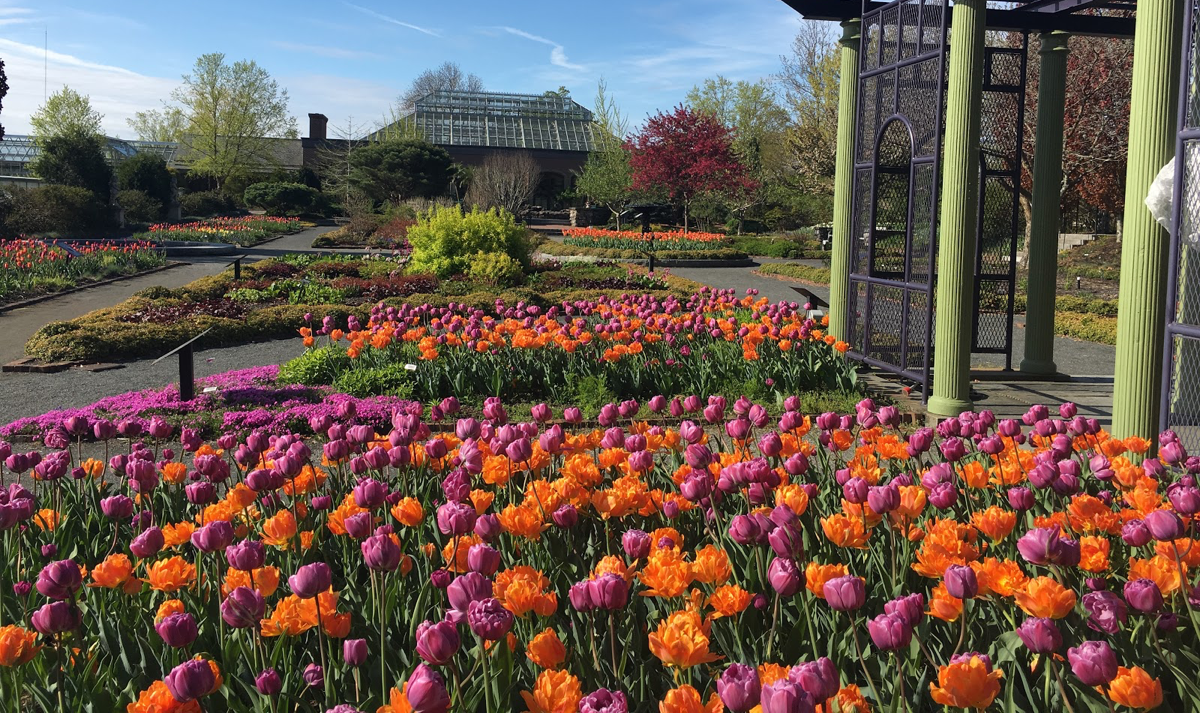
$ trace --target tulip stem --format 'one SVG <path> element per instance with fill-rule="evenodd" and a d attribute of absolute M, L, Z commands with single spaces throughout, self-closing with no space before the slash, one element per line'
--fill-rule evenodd
<path fill-rule="evenodd" d="M 770 659 L 772 653 L 774 637 L 779 613 L 781 596 L 777 592 L 775 597 L 771 625 L 767 640 L 766 649 L 766 660 Z"/>
<path fill-rule="evenodd" d="M 483 679 L 485 709 L 486 713 L 491 713 L 492 710 L 490 696 L 490 687 L 491 681 L 488 668 L 487 655 L 485 648 L 486 645 L 484 640 L 481 636 L 479 645 L 480 657 L 483 672 L 482 681 Z"/>
<path fill-rule="evenodd" d="M 1068 713 L 1074 713 L 1074 709 L 1069 702 L 1065 688 L 1062 679 L 1061 675 L 1057 667 L 1055 666 L 1053 657 L 1051 654 L 1048 659 L 1050 665 L 1050 669 L 1054 677 L 1061 697 L 1064 705 Z M 1111 700 L 1109 706 L 1111 711 Z"/>
<path fill-rule="evenodd" d="M 897 653 L 893 648 L 892 653 L 897 674 L 898 691 L 899 699 L 901 703 L 901 710 L 907 712 L 908 708 L 904 683 L 904 672 Z"/>
<path fill-rule="evenodd" d="M 316 606 L 318 625 L 318 645 L 322 671 L 322 686 L 326 704 L 329 702 L 328 671 L 325 653 L 324 631 L 320 608 L 319 594 L 313 599 Z"/>
<path fill-rule="evenodd" d="M 963 608 L 960 617 L 960 633 L 954 651 L 951 657 L 958 655 L 962 648 L 964 642 L 967 625 L 967 616 L 968 618 L 969 605 L 968 601 L 963 600 Z"/>
<path fill-rule="evenodd" d="M 870 689 L 875 700 L 882 705 L 882 700 L 866 665 L 856 626 L 856 617 L 851 616 L 851 630 L 858 659 L 866 677 Z"/>
<path fill-rule="evenodd" d="M 620 675 L 617 662 L 617 645 L 615 621 L 615 611 L 610 611 L 610 643 L 613 671 L 614 678 L 619 681 Z"/>
<path fill-rule="evenodd" d="M 820 658 L 817 652 L 816 643 L 808 600 L 806 596 L 801 595 L 802 606 L 806 621 L 809 637 L 808 636 L 813 656 L 813 660 Z"/>

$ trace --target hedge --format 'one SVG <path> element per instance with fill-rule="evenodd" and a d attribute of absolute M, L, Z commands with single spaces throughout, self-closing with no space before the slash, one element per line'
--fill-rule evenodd
<path fill-rule="evenodd" d="M 761 266 L 755 273 L 765 276 L 780 278 L 788 278 L 816 285 L 828 285 L 830 281 L 830 272 L 828 268 L 810 266 L 798 264 L 767 264 Z"/>

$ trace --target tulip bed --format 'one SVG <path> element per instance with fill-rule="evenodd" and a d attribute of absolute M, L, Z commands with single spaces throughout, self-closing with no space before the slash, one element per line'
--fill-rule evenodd
<path fill-rule="evenodd" d="M 253 245 L 269 238 L 293 232 L 312 225 L 295 218 L 249 215 L 217 217 L 186 223 L 164 223 L 151 225 L 148 231 L 134 237 L 158 241 L 165 240 L 177 241 L 230 243 L 242 246 Z"/>
<path fill-rule="evenodd" d="M 857 372 L 843 355 L 847 345 L 832 338 L 795 303 L 771 303 L 752 294 L 737 299 L 732 292 L 704 288 L 686 301 L 643 294 L 559 304 L 544 310 L 536 305 L 498 303 L 492 313 L 451 304 L 443 308 L 376 305 L 366 326 L 352 319 L 345 330 L 331 317 L 318 328 L 304 327 L 299 331 L 311 351 L 283 369 L 305 384 L 331 384 L 355 394 L 391 392 L 429 402 L 448 394 L 461 399 L 496 396 L 509 400 L 549 400 L 559 405 L 578 400 L 648 398 L 654 395 L 751 393 L 779 401 L 787 394 L 821 390 L 853 392 Z"/>
<path fill-rule="evenodd" d="M 584 228 L 563 228 L 564 244 L 578 247 L 623 250 L 656 251 L 706 251 L 730 246 L 732 242 L 725 234 L 675 231 L 647 232 L 614 230 L 608 229 L 588 227 Z"/>
<path fill-rule="evenodd" d="M 149 242 L 93 242 L 71 243 L 71 251 L 64 249 L 58 242 L 28 239 L 0 240 L 0 304 L 51 292 L 55 292 L 111 277 L 136 273 L 163 265 L 166 261 L 162 252 Z"/>
<path fill-rule="evenodd" d="M 851 415 L 801 416 L 792 397 L 777 422 L 758 403 L 692 399 L 613 405 L 600 430 L 579 429 L 577 408 L 562 413 L 567 426 L 549 425 L 550 408 L 535 407 L 531 422 L 511 423 L 499 399 L 488 400 L 481 420 L 459 417 L 453 397 L 430 408 L 397 404 L 386 425 L 366 425 L 353 404 L 318 414 L 292 434 L 227 433 L 207 442 L 193 429 L 71 416 L 47 432 L 41 453 L 0 444 L 0 477 L 7 481 L 0 509 L 0 689 L 8 709 L 166 711 L 464 711 L 738 713 L 982 710 L 1033 711 L 1191 710 L 1200 704 L 1196 524 L 1200 495 L 1192 475 L 1200 466 L 1170 431 L 1160 435 L 1155 457 L 1144 439 L 1115 439 L 1066 404 L 1056 414 L 1034 406 L 1018 421 L 970 412 L 932 428 L 901 433 L 896 409 L 862 401 Z"/>

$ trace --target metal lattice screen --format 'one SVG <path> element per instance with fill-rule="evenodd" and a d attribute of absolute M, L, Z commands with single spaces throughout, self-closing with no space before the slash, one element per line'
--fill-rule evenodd
<path fill-rule="evenodd" d="M 939 158 L 942 129 L 947 0 L 896 0 L 880 6 L 864 2 L 859 73 L 859 95 L 856 139 L 850 277 L 850 327 L 852 353 L 857 359 L 927 385 L 931 358 L 932 302 L 938 199 Z"/>
<path fill-rule="evenodd" d="M 1015 304 L 1017 238 L 1024 230 L 1024 217 L 1020 204 L 1028 37 L 1022 32 L 988 31 L 985 52 L 980 142 L 980 183 L 975 270 L 972 353 L 1005 354 L 1007 369 L 1012 368 L 1013 321 Z"/>
<path fill-rule="evenodd" d="M 1175 185 L 1169 293 L 1164 364 L 1164 390 L 1161 415 L 1162 427 L 1175 430 L 1191 450 L 1200 447 L 1200 2 L 1189 0 L 1180 91 L 1179 131 L 1176 144 Z"/>

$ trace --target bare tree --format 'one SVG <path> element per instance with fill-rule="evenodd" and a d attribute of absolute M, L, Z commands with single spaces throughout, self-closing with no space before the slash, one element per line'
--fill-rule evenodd
<path fill-rule="evenodd" d="M 538 186 L 541 171 L 536 161 L 526 153 L 514 151 L 492 154 L 473 172 L 467 196 L 469 202 L 484 208 L 498 207 L 515 214 L 531 199 Z"/>
<path fill-rule="evenodd" d="M 439 91 L 460 91 L 479 92 L 484 91 L 483 80 L 476 75 L 464 73 L 457 63 L 447 61 L 437 68 L 426 70 L 416 77 L 409 88 L 398 100 L 399 107 L 402 112 L 409 111 L 418 99 L 432 92 Z"/>
<path fill-rule="evenodd" d="M 355 123 L 353 117 L 349 117 L 346 124 L 333 127 L 333 141 L 328 141 L 319 146 L 316 153 L 318 172 L 321 178 L 323 191 L 332 195 L 338 195 L 343 199 L 343 211 L 350 212 L 352 187 L 349 179 L 352 167 L 350 160 L 351 153 L 359 146 L 366 145 L 366 141 L 361 138 L 364 131 L 363 125 Z"/>

